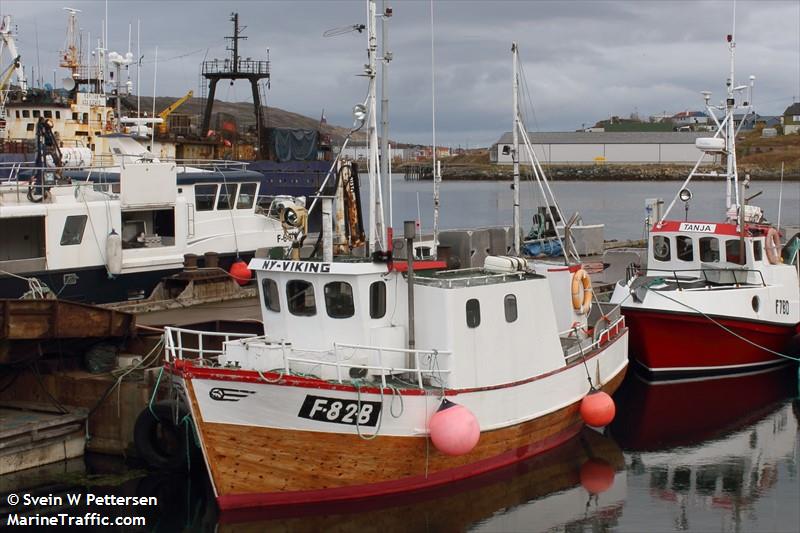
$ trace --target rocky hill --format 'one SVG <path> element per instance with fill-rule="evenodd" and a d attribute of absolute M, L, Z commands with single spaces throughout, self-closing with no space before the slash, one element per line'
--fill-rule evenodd
<path fill-rule="evenodd" d="M 267 127 L 288 128 L 319 129 L 324 134 L 331 136 L 334 143 L 342 141 L 347 135 L 349 128 L 326 124 L 320 125 L 319 120 L 271 106 L 262 106 Z M 223 113 L 234 116 L 240 131 L 246 131 L 248 127 L 255 125 L 255 119 L 252 102 L 228 102 L 216 100 L 213 109 L 213 113 Z M 201 121 L 205 103 L 203 99 L 195 97 L 190 99 L 174 111 L 174 114 L 189 115 L 192 119 L 192 126 L 199 126 Z M 180 97 L 156 97 L 155 102 L 156 114 L 176 101 Z M 141 110 L 151 116 L 153 108 L 153 98 L 141 96 Z M 136 96 L 131 96 L 124 99 L 124 104 L 130 109 L 136 109 Z M 214 117 L 212 116 L 212 128 L 214 123 Z"/>

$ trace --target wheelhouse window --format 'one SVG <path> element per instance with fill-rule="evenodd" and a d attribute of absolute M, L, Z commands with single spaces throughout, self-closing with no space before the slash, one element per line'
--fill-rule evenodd
<path fill-rule="evenodd" d="M 719 242 L 717 238 L 713 237 L 703 237 L 699 239 L 699 244 L 700 258 L 702 262 L 719 262 Z"/>
<path fill-rule="evenodd" d="M 244 183 L 240 185 L 236 205 L 236 209 L 250 209 L 254 206 L 257 184 L 255 183 Z"/>
<path fill-rule="evenodd" d="M 477 328 L 480 324 L 480 302 L 476 299 L 471 299 L 466 302 L 466 320 L 468 328 Z"/>
<path fill-rule="evenodd" d="M 515 295 L 509 294 L 504 297 L 504 306 L 505 316 L 506 322 L 511 323 L 516 321 L 518 317 L 517 302 Z"/>
<path fill-rule="evenodd" d="M 654 259 L 660 261 L 669 261 L 671 257 L 670 248 L 670 242 L 668 237 L 658 235 L 653 237 L 653 247 Z"/>
<path fill-rule="evenodd" d="M 275 312 L 280 312 L 279 293 L 277 284 L 274 279 L 264 278 L 262 282 L 262 292 L 265 305 L 268 310 Z"/>
<path fill-rule="evenodd" d="M 30 118 L 30 111 L 28 110 L 22 110 L 22 117 L 25 118 Z"/>
<path fill-rule="evenodd" d="M 195 194 L 195 206 L 197 211 L 208 211 L 213 210 L 216 197 L 217 189 L 218 185 L 214 184 L 198 184 L 194 186 Z"/>
<path fill-rule="evenodd" d="M 370 286 L 370 317 L 376 319 L 384 317 L 386 312 L 386 284 L 382 281 L 375 281 Z"/>
<path fill-rule="evenodd" d="M 727 262 L 737 264 L 744 264 L 744 250 L 739 239 L 729 239 L 725 242 L 726 260 Z"/>
<path fill-rule="evenodd" d="M 286 287 L 287 303 L 289 311 L 294 315 L 299 316 L 312 316 L 316 315 L 316 307 L 314 289 L 313 285 L 309 282 L 301 280 L 292 280 L 287 283 Z"/>
<path fill-rule="evenodd" d="M 753 241 L 753 255 L 754 261 L 763 261 L 763 249 L 761 241 L 755 240 L 757 241 Z"/>
<path fill-rule="evenodd" d="M 87 219 L 87 215 L 73 215 L 66 218 L 60 242 L 61 246 L 72 245 L 76 245 L 81 243 Z"/>
<path fill-rule="evenodd" d="M 324 287 L 324 293 L 327 313 L 329 317 L 339 319 L 352 317 L 355 311 L 354 308 L 353 289 L 349 283 L 338 281 L 327 283 Z"/>
<path fill-rule="evenodd" d="M 233 208 L 234 200 L 236 193 L 237 184 L 220 184 L 220 191 L 217 203 L 217 210 L 229 210 Z"/>
<path fill-rule="evenodd" d="M 679 260 L 689 262 L 694 260 L 693 241 L 691 237 L 681 235 L 676 237 L 676 253 Z"/>

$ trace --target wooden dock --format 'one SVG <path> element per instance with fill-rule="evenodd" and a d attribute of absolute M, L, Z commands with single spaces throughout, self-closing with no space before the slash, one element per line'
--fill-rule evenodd
<path fill-rule="evenodd" d="M 41 403 L 14 401 L 5 401 L 0 404 L 0 459 L 0 475 L 82 456 L 84 452 L 86 436 L 85 429 L 88 410 L 78 408 L 66 408 L 62 410 L 50 405 Z"/>

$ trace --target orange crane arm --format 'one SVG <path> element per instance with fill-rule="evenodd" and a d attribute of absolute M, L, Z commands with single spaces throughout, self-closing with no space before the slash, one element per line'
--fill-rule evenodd
<path fill-rule="evenodd" d="M 193 92 L 191 89 L 187 94 L 177 100 L 159 113 L 158 115 L 163 121 L 159 126 L 159 133 L 167 133 L 168 131 L 167 117 L 179 107 L 183 104 L 188 100 L 193 97 Z"/>

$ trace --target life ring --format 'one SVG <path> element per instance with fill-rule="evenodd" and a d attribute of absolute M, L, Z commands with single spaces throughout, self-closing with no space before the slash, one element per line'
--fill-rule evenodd
<path fill-rule="evenodd" d="M 181 407 L 178 412 L 179 424 L 175 424 L 172 404 L 168 402 L 158 402 L 152 405 L 152 413 L 148 406 L 139 414 L 134 427 L 134 444 L 139 456 L 143 460 L 151 467 L 163 470 L 182 471 L 186 470 L 190 460 L 194 461 L 197 457 L 197 452 L 193 437 L 187 438 L 185 425 L 180 422 L 186 414 L 185 410 Z M 191 449 L 186 450 L 187 441 Z M 187 460 L 190 454 L 196 456 Z"/>
<path fill-rule="evenodd" d="M 571 287 L 572 301 L 572 305 L 579 315 L 588 313 L 591 307 L 592 299 L 592 293 L 591 280 L 587 272 L 581 268 L 573 274 Z"/>
<path fill-rule="evenodd" d="M 765 250 L 769 263 L 774 265 L 781 263 L 780 248 L 781 248 L 780 239 L 778 232 L 775 228 L 770 228 L 767 233 L 765 241 Z"/>

